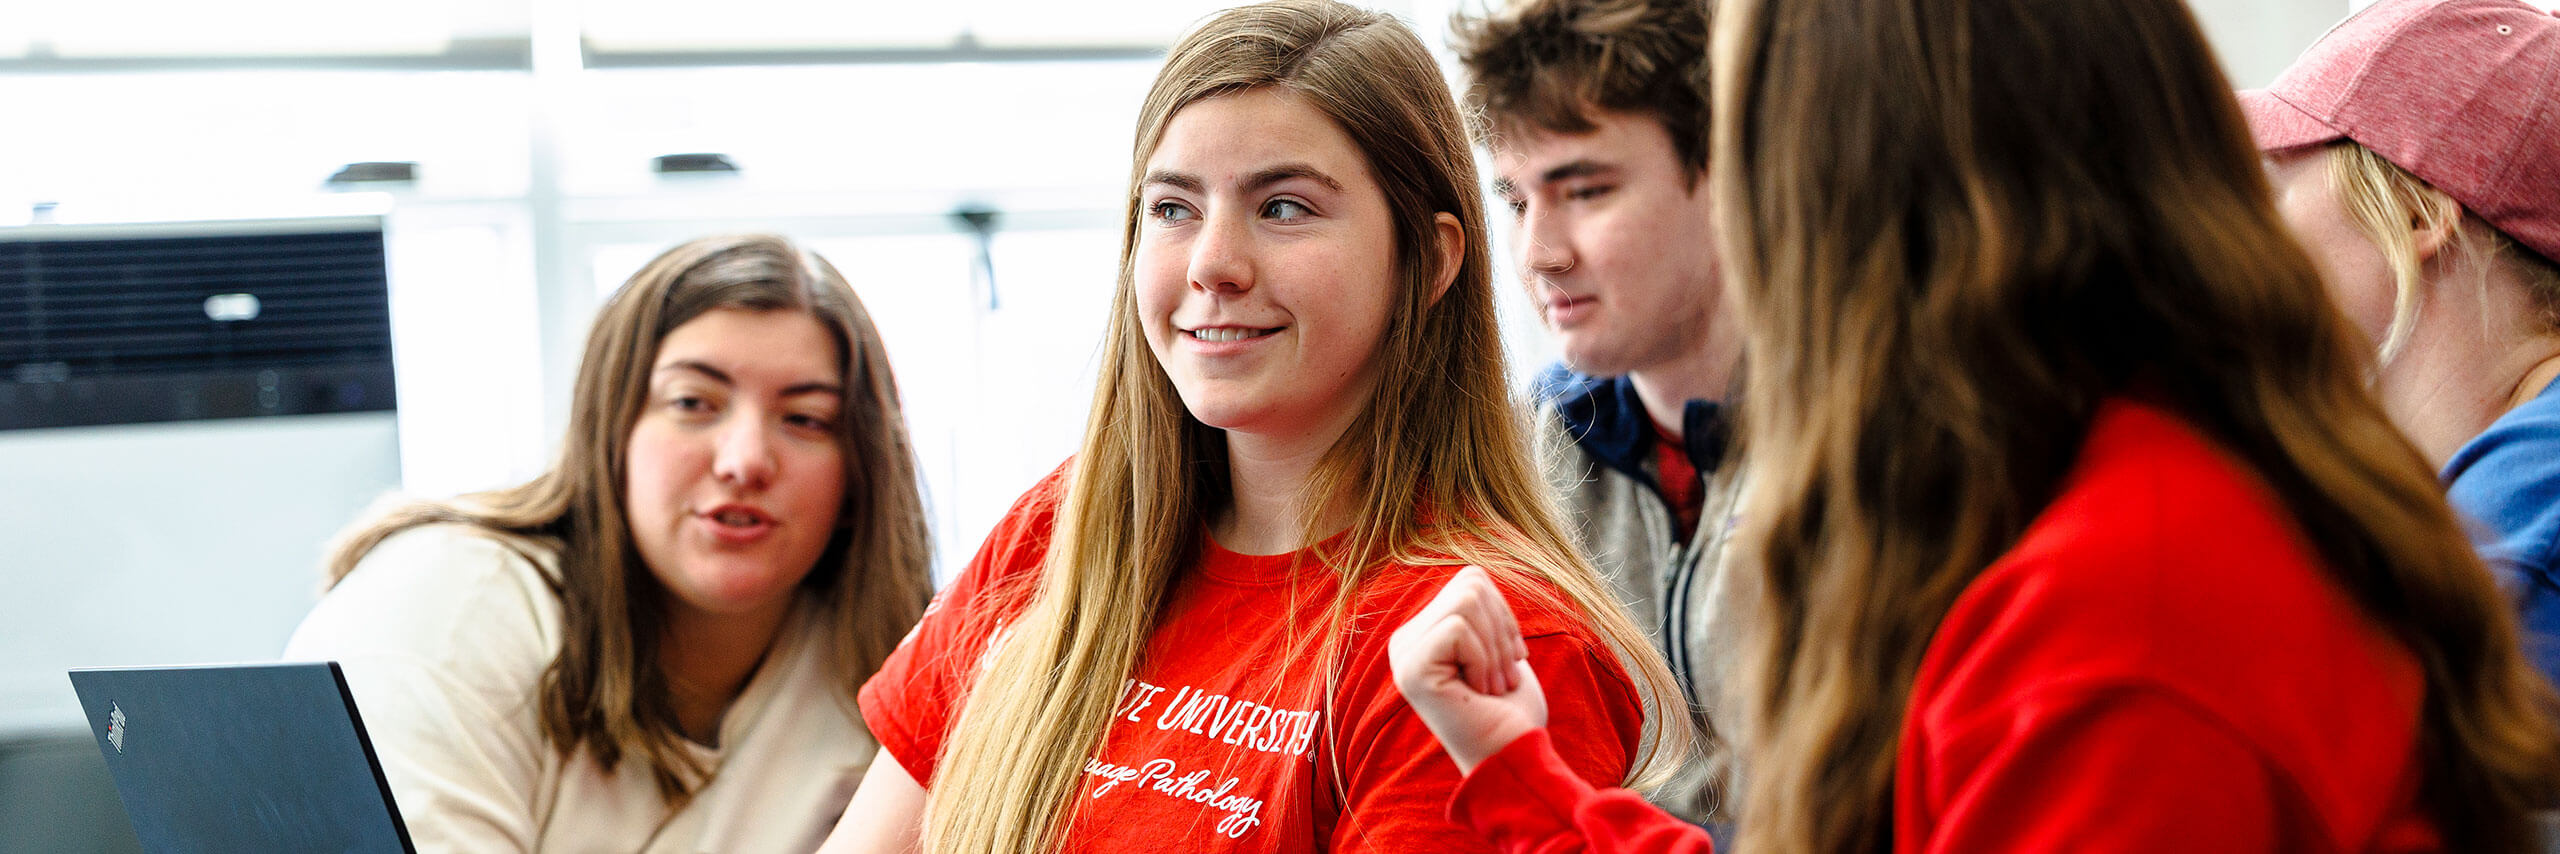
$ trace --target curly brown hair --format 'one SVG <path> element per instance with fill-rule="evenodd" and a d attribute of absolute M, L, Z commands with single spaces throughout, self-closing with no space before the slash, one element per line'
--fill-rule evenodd
<path fill-rule="evenodd" d="M 1705 59 L 1709 0 L 1519 0 L 1489 15 L 1452 17 L 1451 41 L 1471 80 L 1463 98 L 1474 132 L 1489 143 L 1505 129 L 1523 126 L 1556 133 L 1584 133 L 1595 129 L 1593 110 L 1650 114 L 1669 132 L 1687 178 L 1694 181 L 1705 170 L 1711 97 Z"/>

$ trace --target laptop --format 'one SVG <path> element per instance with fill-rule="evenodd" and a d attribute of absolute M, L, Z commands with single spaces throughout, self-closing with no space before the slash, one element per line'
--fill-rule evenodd
<path fill-rule="evenodd" d="M 76 669 L 68 673 L 138 838 L 150 852 L 415 852 L 336 662 Z"/>

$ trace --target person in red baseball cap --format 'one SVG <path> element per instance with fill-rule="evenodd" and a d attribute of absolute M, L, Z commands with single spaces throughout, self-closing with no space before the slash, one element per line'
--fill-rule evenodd
<path fill-rule="evenodd" d="M 2369 336 L 2377 354 L 2373 379 L 2388 414 L 2440 471 L 2453 504 L 2473 521 L 2473 539 L 2521 609 L 2528 655 L 2543 673 L 2560 679 L 2560 393 L 2553 392 L 2560 369 L 2560 253 L 2560 15 L 2516 0 L 2384 0 L 2345 20 L 2316 43 L 2267 89 L 2240 93 L 2257 144 L 2266 154 L 2280 210 L 2314 258 L 2338 307 Z"/>

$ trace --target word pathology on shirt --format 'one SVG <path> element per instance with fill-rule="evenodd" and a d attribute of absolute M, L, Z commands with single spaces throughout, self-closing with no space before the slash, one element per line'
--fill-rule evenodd
<path fill-rule="evenodd" d="M 1152 721 L 1159 730 L 1181 730 L 1219 742 L 1268 753 L 1306 755 L 1321 719 L 1322 711 L 1283 709 L 1200 690 L 1182 685 Z M 1166 688 L 1130 678 L 1126 682 L 1114 716 L 1132 723 L 1147 722 L 1142 713 L 1153 705 Z"/>
<path fill-rule="evenodd" d="M 1226 813 L 1216 827 L 1216 831 L 1230 839 L 1239 839 L 1260 824 L 1259 813 L 1263 800 L 1229 793 L 1242 782 L 1236 777 L 1228 777 L 1214 788 L 1204 786 L 1213 773 L 1206 768 L 1179 775 L 1177 763 L 1170 759 L 1155 759 L 1136 767 L 1113 764 L 1090 758 L 1084 770 L 1087 775 L 1101 778 L 1089 796 L 1099 799 L 1123 783 L 1132 783 L 1134 788 L 1196 803 Z"/>

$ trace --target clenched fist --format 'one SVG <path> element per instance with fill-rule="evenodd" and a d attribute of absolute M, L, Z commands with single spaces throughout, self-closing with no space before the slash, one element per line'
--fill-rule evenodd
<path fill-rule="evenodd" d="M 1548 707 L 1535 675 L 1526 660 L 1526 644 L 1513 613 L 1487 572 L 1470 565 L 1452 577 L 1437 596 L 1390 636 L 1389 657 L 1397 687 L 1464 773 L 1519 737 L 1546 724 Z"/>

